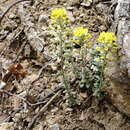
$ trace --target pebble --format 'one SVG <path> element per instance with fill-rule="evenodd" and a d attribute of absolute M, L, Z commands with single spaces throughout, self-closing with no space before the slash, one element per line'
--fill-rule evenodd
<path fill-rule="evenodd" d="M 75 7 L 67 7 L 67 10 L 72 11 L 74 8 Z"/>
<path fill-rule="evenodd" d="M 50 126 L 50 130 L 60 130 L 60 128 L 59 124 L 56 123 L 56 124 Z"/>
<path fill-rule="evenodd" d="M 80 4 L 80 0 L 68 0 L 67 3 L 69 5 L 73 5 Z"/>
<path fill-rule="evenodd" d="M 41 14 L 39 17 L 38 22 L 40 23 L 44 22 L 42 23 L 46 23 L 48 20 L 49 18 L 50 17 L 44 14 Z"/>
<path fill-rule="evenodd" d="M 56 107 L 50 111 L 53 113 L 56 113 L 58 111 L 58 107 Z"/>
<path fill-rule="evenodd" d="M 82 6 L 86 7 L 90 7 L 91 5 L 91 3 L 89 2 L 85 3 L 81 3 Z"/>
<path fill-rule="evenodd" d="M 11 14 L 10 13 L 9 18 L 12 19 L 16 18 L 16 15 L 15 14 Z"/>
<path fill-rule="evenodd" d="M 0 81 L 0 89 L 3 89 L 6 85 L 6 83 L 2 81 Z"/>

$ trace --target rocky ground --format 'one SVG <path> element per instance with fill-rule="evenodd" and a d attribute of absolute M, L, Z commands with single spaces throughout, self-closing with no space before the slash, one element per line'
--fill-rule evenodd
<path fill-rule="evenodd" d="M 84 26 L 88 28 L 92 34 L 96 36 L 100 32 L 109 30 L 113 17 L 109 11 L 112 2 L 105 0 L 58 0 L 35 0 L 30 4 L 26 4 L 26 2 L 21 2 L 13 6 L 2 19 L 0 27 L 0 79 L 0 93 L 1 97 L 0 104 L 0 130 L 24 130 L 28 129 L 37 130 L 103 130 L 130 130 L 130 121 L 128 117 L 123 114 L 115 107 L 111 103 L 107 98 L 103 99 L 99 104 L 94 99 L 90 97 L 85 93 L 81 93 L 77 88 L 72 90 L 77 96 L 78 104 L 76 107 L 72 108 L 69 107 L 66 101 L 66 95 L 64 90 L 55 91 L 58 87 L 62 87 L 56 73 L 57 71 L 54 67 L 54 63 L 50 60 L 54 52 L 52 51 L 50 43 L 49 26 L 51 9 L 58 7 L 64 7 L 67 9 L 70 19 L 73 24 L 73 28 L 82 24 Z M 17 2 L 14 0 L 0 0 L 0 14 L 6 11 L 6 10 L 12 3 Z M 37 34 L 37 39 L 35 38 L 33 39 L 31 38 Z M 24 8 L 21 6 L 25 4 L 26 5 Z"/>

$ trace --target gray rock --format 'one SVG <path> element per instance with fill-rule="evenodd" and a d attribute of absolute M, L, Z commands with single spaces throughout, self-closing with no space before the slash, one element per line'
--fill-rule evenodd
<path fill-rule="evenodd" d="M 68 0 L 67 3 L 67 4 L 71 6 L 72 5 L 80 4 L 80 0 Z"/>
<path fill-rule="evenodd" d="M 119 110 L 124 113 L 128 116 L 130 117 L 130 97 L 129 92 L 130 94 L 130 89 L 129 84 L 119 82 L 118 80 L 112 80 L 110 85 L 111 86 L 107 87 L 106 91 L 109 93 L 109 97 L 111 100 L 111 101 L 118 109 Z"/>
<path fill-rule="evenodd" d="M 50 130 L 60 130 L 60 128 L 59 124 L 55 123 L 57 124 L 51 125 Z"/>
<path fill-rule="evenodd" d="M 38 21 L 39 23 L 43 22 L 41 23 L 46 23 L 48 20 L 49 18 L 50 17 L 44 14 L 41 14 L 39 17 Z"/>
<path fill-rule="evenodd" d="M 86 0 L 80 4 L 85 7 L 90 7 L 92 3 L 92 0 Z"/>

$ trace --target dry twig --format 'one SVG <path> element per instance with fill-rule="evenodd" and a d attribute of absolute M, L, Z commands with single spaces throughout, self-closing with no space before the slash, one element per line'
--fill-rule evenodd
<path fill-rule="evenodd" d="M 0 89 L 0 92 L 3 93 L 8 94 L 6 95 L 17 97 L 19 99 L 20 99 L 26 103 L 28 103 L 26 104 L 32 107 L 37 106 L 43 104 L 44 104 L 48 101 L 45 101 L 46 99 L 54 95 L 56 94 L 54 93 L 56 93 L 61 90 L 61 91 L 65 89 L 64 88 L 63 86 L 60 86 L 54 90 L 46 96 L 42 98 L 39 102 L 35 103 L 31 103 L 28 101 L 27 100 L 27 99 L 18 95 L 12 93 L 5 90 Z"/>
<path fill-rule="evenodd" d="M 23 50 L 26 44 L 26 40 L 22 45 L 18 52 L 16 58 L 12 61 L 15 62 L 16 62 L 20 54 Z"/>
<path fill-rule="evenodd" d="M 18 1 L 17 1 L 10 5 L 0 17 L 0 25 L 1 23 L 1 22 L 5 16 L 9 11 L 12 7 L 21 2 L 28 1 L 30 0 L 20 0 Z"/>
<path fill-rule="evenodd" d="M 60 93 L 62 91 L 58 91 L 47 103 L 47 104 L 43 106 L 39 112 L 37 113 L 29 124 L 27 128 L 27 130 L 30 130 L 34 124 L 37 118 L 41 115 L 42 115 L 42 114 L 46 109 L 52 102 Z"/>
<path fill-rule="evenodd" d="M 10 120 L 10 118 L 15 116 L 15 114 L 19 112 L 22 108 L 22 107 L 18 109 L 12 113 L 6 118 L 2 121 L 0 121 L 0 125 L 1 124 Z"/>
<path fill-rule="evenodd" d="M 24 98 L 18 95 L 12 93 L 5 90 L 0 89 L 0 92 L 3 93 L 7 94 L 7 95 L 16 97 L 27 103 L 29 105 L 31 105 L 31 103 L 29 102 Z"/>

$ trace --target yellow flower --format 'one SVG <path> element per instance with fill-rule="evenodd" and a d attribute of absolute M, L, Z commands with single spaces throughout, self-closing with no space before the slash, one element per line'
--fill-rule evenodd
<path fill-rule="evenodd" d="M 116 43 L 114 42 L 118 40 L 117 39 L 114 33 L 112 32 L 104 32 L 100 33 L 98 40 L 99 43 L 108 44 L 114 45 Z"/>
<path fill-rule="evenodd" d="M 86 28 L 80 27 L 76 29 L 73 33 L 74 37 L 75 35 L 76 40 L 75 41 L 76 43 L 80 43 L 80 42 L 89 40 L 91 38 L 91 34 L 89 32 L 88 34 L 88 29 Z"/>
<path fill-rule="evenodd" d="M 53 9 L 51 13 L 51 19 L 53 23 L 63 22 L 68 23 L 69 21 L 69 19 L 67 15 L 67 11 L 63 8 L 55 8 L 57 9 Z"/>
<path fill-rule="evenodd" d="M 102 51 L 102 48 L 97 46 L 95 49 L 98 51 Z"/>
<path fill-rule="evenodd" d="M 102 49 L 107 52 L 109 49 L 107 46 Z"/>

